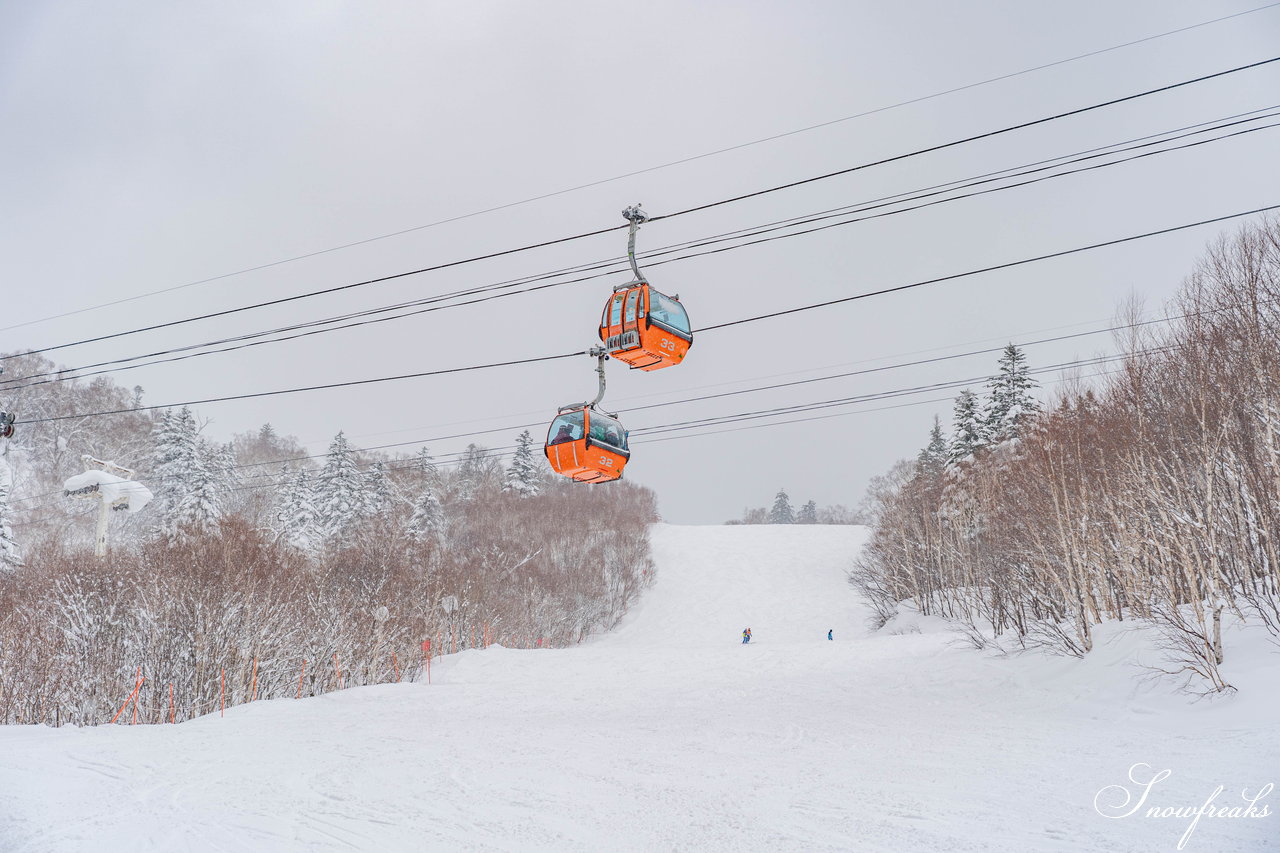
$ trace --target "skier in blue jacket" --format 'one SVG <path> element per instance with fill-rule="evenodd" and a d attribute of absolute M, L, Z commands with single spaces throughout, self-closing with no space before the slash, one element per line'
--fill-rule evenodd
<path fill-rule="evenodd" d="M 750 641 L 751 637 L 751 628 L 745 628 L 742 633 L 742 643 L 747 645 Z"/>

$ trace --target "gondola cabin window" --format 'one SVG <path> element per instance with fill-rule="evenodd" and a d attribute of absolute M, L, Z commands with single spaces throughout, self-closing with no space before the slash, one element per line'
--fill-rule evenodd
<path fill-rule="evenodd" d="M 553 422 L 548 433 L 548 444 L 552 445 L 579 440 L 584 436 L 584 413 L 580 410 L 558 416 Z"/>
<path fill-rule="evenodd" d="M 668 329 L 687 337 L 691 337 L 688 315 L 680 303 L 655 290 L 649 289 L 650 303 L 649 313 L 651 322 L 655 322 Z"/>
<path fill-rule="evenodd" d="M 590 434 L 592 442 L 607 445 L 621 452 L 627 452 L 626 434 L 619 422 L 597 412 L 593 412 L 591 418 Z"/>

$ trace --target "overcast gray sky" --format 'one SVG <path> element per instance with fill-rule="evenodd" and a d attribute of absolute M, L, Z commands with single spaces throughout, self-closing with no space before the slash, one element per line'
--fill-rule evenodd
<path fill-rule="evenodd" d="M 660 215 L 1280 55 L 1280 6 L 972 89 L 458 221 L 62 318 L 43 319 L 603 180 L 1258 7 L 1263 2 L 1081 2 L 493 3 L 42 3 L 0 5 L 0 155 L 3 159 L 0 350 L 33 349 L 623 224 L 618 211 L 636 201 Z M 683 366 L 647 374 L 611 362 L 606 402 L 632 429 L 987 375 L 993 355 L 629 413 L 639 406 L 953 352 L 1107 325 L 1121 299 L 1135 292 L 1156 312 L 1212 237 L 1227 224 L 699 335 Z M 683 299 L 695 328 L 1279 203 L 1276 129 L 1079 175 L 651 269 L 652 284 Z M 113 374 L 156 404 L 564 353 L 593 345 L 600 308 L 621 275 L 301 340 Z M 856 504 L 869 478 L 921 447 L 935 413 L 949 421 L 949 402 L 866 412 L 887 402 L 818 412 L 842 417 L 657 442 L 636 437 L 627 477 L 657 489 L 664 517 L 673 522 L 721 522 L 787 488 L 795 502 Z M 638 240 L 643 251 L 1280 104 L 1280 63 L 1110 108 L 644 227 Z M 549 422 L 557 406 L 593 395 L 592 363 L 586 358 L 197 407 L 214 439 L 270 423 L 320 452 L 340 428 L 360 447 L 504 427 L 490 436 L 428 441 L 442 455 L 473 441 L 509 446 L 520 424 Z M 279 326 L 622 256 L 622 231 L 545 249 L 49 354 L 62 364 L 79 365 Z M 1032 367 L 1111 350 L 1101 335 L 1028 349 Z M 890 401 L 900 403 L 955 396 L 951 391 Z"/>

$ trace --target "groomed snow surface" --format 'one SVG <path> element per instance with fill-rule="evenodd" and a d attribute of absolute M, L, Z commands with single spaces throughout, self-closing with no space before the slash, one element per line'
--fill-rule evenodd
<path fill-rule="evenodd" d="M 311 699 L 258 702 L 176 726 L 0 727 L 0 851 L 304 851 L 529 850 L 582 851 L 1173 851 L 1192 819 L 1143 817 L 1147 807 L 1198 808 L 1223 784 L 1214 805 L 1245 806 L 1240 794 L 1280 780 L 1280 656 L 1259 632 L 1234 629 L 1228 636 L 1227 676 L 1242 692 L 1224 701 L 1192 703 L 1166 686 L 1142 686 L 1135 662 L 1155 659 L 1148 634 L 1112 631 L 1085 661 L 1033 655 L 1002 657 L 968 648 L 928 619 L 902 625 L 906 633 L 868 632 L 867 611 L 843 577 L 866 531 L 824 526 L 653 528 L 657 581 L 617 631 L 567 650 L 467 652 L 434 666 L 432 683 L 362 687 Z M 1182 849 L 1217 852 L 1280 849 L 1280 794 L 1269 794 L 1267 818 L 1203 817 Z M 1138 762 L 1137 779 L 1168 768 L 1137 815 L 1110 820 L 1095 810 L 1095 796 L 1110 785 L 1140 791 L 1125 777 Z M 1123 795 L 1114 787 L 1098 802 L 1114 807 Z M 739 633 L 750 625 L 755 641 L 742 647 Z"/>

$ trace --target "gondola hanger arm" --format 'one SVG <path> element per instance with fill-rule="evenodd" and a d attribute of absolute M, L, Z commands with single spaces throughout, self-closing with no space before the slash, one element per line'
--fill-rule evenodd
<path fill-rule="evenodd" d="M 634 283 L 647 284 L 647 280 L 639 269 L 636 259 L 635 246 L 636 236 L 640 225 L 647 221 L 649 217 L 641 208 L 639 204 L 627 207 L 622 211 L 622 215 L 630 223 L 628 239 L 628 259 L 636 281 L 621 287 L 627 287 Z"/>

